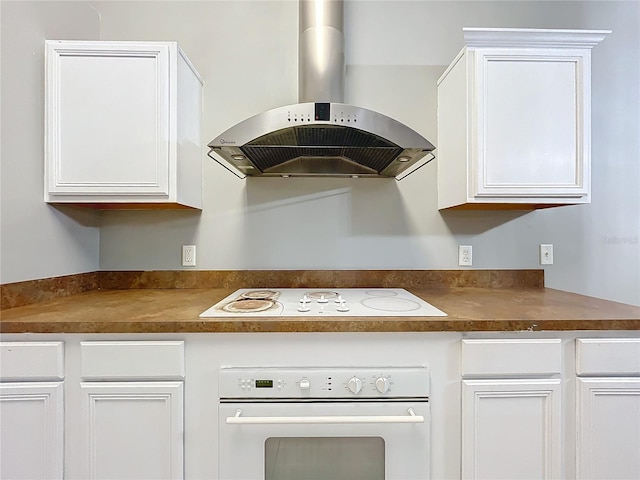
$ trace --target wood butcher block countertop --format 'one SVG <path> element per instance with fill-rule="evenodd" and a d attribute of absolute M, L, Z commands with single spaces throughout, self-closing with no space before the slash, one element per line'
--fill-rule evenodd
<path fill-rule="evenodd" d="M 34 303 L 6 308 L 19 289 L 4 286 L 0 333 L 173 333 L 200 332 L 222 333 L 261 332 L 354 332 L 523 331 L 600 330 L 640 330 L 640 307 L 633 306 L 537 286 L 513 277 L 504 284 L 494 276 L 489 283 L 482 281 L 457 280 L 444 287 L 431 285 L 422 274 L 417 281 L 387 273 L 365 282 L 360 278 L 346 282 L 333 280 L 330 286 L 334 288 L 354 287 L 350 283 L 374 283 L 378 286 L 405 288 L 449 315 L 445 317 L 253 317 L 249 315 L 220 318 L 200 318 L 199 314 L 239 288 L 264 288 L 268 279 L 240 287 L 228 280 L 204 281 L 202 274 L 194 280 L 182 279 L 177 288 L 175 278 L 168 283 L 143 278 L 143 273 L 130 274 L 127 281 L 117 280 L 122 288 L 112 290 L 114 278 L 100 272 L 99 289 L 41 300 Z M 273 283 L 273 288 L 299 287 L 302 282 L 306 288 L 319 288 L 315 282 L 295 271 L 299 282 Z M 225 287 L 189 288 L 191 283 L 226 283 Z M 156 282 L 166 288 L 150 288 Z M 97 281 L 91 277 L 93 288 Z M 317 281 L 329 283 L 326 278 Z"/>

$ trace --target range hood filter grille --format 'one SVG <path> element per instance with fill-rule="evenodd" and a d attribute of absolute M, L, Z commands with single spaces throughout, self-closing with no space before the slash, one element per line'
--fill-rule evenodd
<path fill-rule="evenodd" d="M 399 156 L 404 149 L 375 135 L 354 128 L 330 125 L 306 125 L 282 129 L 265 135 L 250 142 L 241 148 L 244 154 L 251 159 L 256 167 L 264 173 L 277 173 L 282 167 L 282 174 L 287 169 L 294 173 L 300 168 L 311 169 L 307 173 L 321 173 L 319 162 L 326 162 L 322 170 L 327 170 L 327 160 L 331 159 L 333 164 L 329 171 L 341 174 L 379 174 Z M 328 147 L 325 145 L 341 145 Z"/>
<path fill-rule="evenodd" d="M 255 166 L 263 173 L 303 173 L 316 174 L 325 173 L 359 175 L 364 174 L 378 174 L 394 161 L 402 151 L 399 147 L 379 148 L 374 150 L 364 147 L 316 147 L 262 146 L 245 146 L 241 148 L 242 152 L 252 159 Z M 327 164 L 328 160 L 332 160 L 332 165 Z M 298 168 L 294 168 L 294 162 L 298 164 Z"/>

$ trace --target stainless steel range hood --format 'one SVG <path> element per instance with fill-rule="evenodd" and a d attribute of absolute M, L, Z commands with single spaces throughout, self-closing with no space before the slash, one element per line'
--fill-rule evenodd
<path fill-rule="evenodd" d="M 434 157 L 430 153 L 435 147 L 417 132 L 395 120 L 380 113 L 343 103 L 344 75 L 343 0 L 299 0 L 299 97 L 300 103 L 276 108 L 254 116 L 230 128 L 208 144 L 210 157 L 241 178 L 248 176 L 274 176 L 391 177 L 402 178 L 430 161 Z"/>

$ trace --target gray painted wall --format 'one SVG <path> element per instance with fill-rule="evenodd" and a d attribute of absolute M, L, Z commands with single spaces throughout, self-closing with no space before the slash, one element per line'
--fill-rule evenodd
<path fill-rule="evenodd" d="M 44 104 L 44 39 L 99 39 L 99 15 L 87 2 L 26 2 L 0 1 L 1 29 L 1 119 L 0 262 L 0 283 L 5 283 L 93 271 L 99 268 L 99 214 L 90 210 L 69 208 L 56 208 L 43 203 Z"/>
<path fill-rule="evenodd" d="M 197 244 L 199 269 L 457 269 L 457 244 L 474 246 L 474 268 L 538 268 L 538 243 L 554 243 L 555 264 L 544 268 L 549 287 L 640 305 L 640 2 L 453 1 L 348 1 L 346 5 L 346 100 L 397 117 L 436 143 L 436 80 L 463 45 L 462 26 L 612 29 L 613 33 L 593 50 L 593 159 L 592 204 L 528 212 L 438 212 L 436 205 L 436 161 L 399 183 L 373 179 L 236 179 L 203 154 L 204 208 L 200 213 L 177 211 L 110 211 L 90 219 L 88 227 L 66 213 L 45 206 L 48 224 L 94 233 L 96 217 L 100 224 L 99 268 L 104 269 L 180 269 L 180 245 Z M 285 1 L 118 2 L 91 2 L 100 17 L 101 40 L 178 40 L 205 80 L 203 134 L 206 142 L 236 122 L 267 109 L 297 101 L 297 2 Z M 3 177 L 3 253 L 19 251 L 21 235 L 5 234 L 4 205 L 7 199 L 30 197 L 34 210 L 41 197 L 40 176 L 21 196 L 5 195 Z M 24 128 L 40 142 L 41 119 L 34 116 Z M 19 278 L 20 266 L 3 260 L 3 271 L 8 264 L 7 282 Z M 33 155 L 29 160 L 32 175 L 41 175 L 40 159 Z M 69 258 L 49 271 L 72 270 Z M 3 159 L 4 153 L 4 33 L 3 29 Z M 44 227 L 25 222 L 36 236 Z M 89 258 L 94 250 L 85 248 Z"/>

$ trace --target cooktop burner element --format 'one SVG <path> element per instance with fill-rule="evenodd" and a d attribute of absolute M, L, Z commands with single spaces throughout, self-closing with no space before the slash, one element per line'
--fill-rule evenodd
<path fill-rule="evenodd" d="M 404 289 L 380 288 L 356 289 L 352 288 L 338 289 L 240 289 L 203 312 L 199 317 L 236 317 L 240 316 L 273 317 L 366 316 L 392 317 L 397 316 L 447 316 L 445 313 Z"/>
<path fill-rule="evenodd" d="M 317 300 L 326 299 L 332 299 L 338 297 L 339 295 L 337 292 L 333 291 L 320 291 L 322 290 L 316 291 L 312 290 L 307 293 L 307 296 L 311 299 Z"/>
<path fill-rule="evenodd" d="M 234 313 L 248 313 L 265 311 L 275 306 L 275 302 L 271 300 L 259 299 L 239 299 L 225 304 L 222 308 L 224 311 Z"/>
<path fill-rule="evenodd" d="M 269 290 L 251 290 L 240 294 L 240 297 L 244 299 L 259 300 L 275 300 L 279 295 L 279 291 Z"/>
<path fill-rule="evenodd" d="M 372 297 L 362 300 L 362 304 L 367 307 L 372 309 L 390 312 L 407 312 L 417 310 L 420 308 L 420 304 L 414 300 L 403 298 L 399 298 L 391 296 L 382 296 L 380 297 Z"/>

